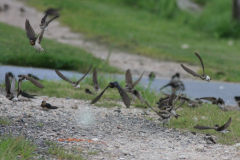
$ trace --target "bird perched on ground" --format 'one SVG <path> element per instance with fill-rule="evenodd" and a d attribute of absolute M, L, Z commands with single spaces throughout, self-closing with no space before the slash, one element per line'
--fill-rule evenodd
<path fill-rule="evenodd" d="M 46 24 L 45 31 L 48 31 L 47 26 L 48 28 L 49 23 L 53 21 L 55 19 L 59 17 L 60 16 L 56 16 L 47 21 L 46 21 L 48 14 L 46 14 L 42 19 L 40 25 L 39 25 L 42 30 Z"/>
<path fill-rule="evenodd" d="M 21 90 L 19 91 L 17 88 L 17 98 L 21 101 L 28 101 L 32 99 L 37 99 L 33 96 L 37 96 L 35 95 L 31 95 Z"/>
<path fill-rule="evenodd" d="M 100 90 L 100 89 L 97 78 L 97 69 L 94 69 L 93 75 L 92 78 L 93 84 L 94 86 L 93 87 L 95 92 L 99 92 Z"/>
<path fill-rule="evenodd" d="M 149 77 L 150 80 L 153 80 L 155 77 L 155 73 L 154 72 L 150 72 Z"/>
<path fill-rule="evenodd" d="M 72 84 L 72 85 L 75 89 L 79 89 L 80 88 L 80 84 L 79 84 L 85 77 L 89 72 L 91 70 L 92 64 L 89 69 L 84 75 L 84 76 L 77 81 L 75 82 L 72 81 L 66 77 L 60 72 L 57 70 L 55 70 L 56 74 L 61 78 L 66 81 Z"/>
<path fill-rule="evenodd" d="M 198 99 L 203 99 L 209 101 L 213 102 L 211 103 L 214 104 L 218 105 L 218 107 L 224 110 L 225 108 L 225 103 L 223 99 L 219 97 L 218 99 L 214 97 L 203 97 Z"/>
<path fill-rule="evenodd" d="M 152 108 L 145 100 L 145 102 L 149 108 L 150 107 L 154 112 L 156 112 L 159 117 L 160 117 L 159 121 L 161 121 L 163 125 L 164 127 L 164 125 L 169 123 L 170 119 L 170 112 L 166 110 L 166 105 L 165 107 L 164 105 L 163 109 L 165 109 L 165 110 L 161 110 L 157 111 L 154 109 L 153 110 L 153 106 Z"/>
<path fill-rule="evenodd" d="M 216 131 L 221 133 L 224 134 L 228 132 L 230 132 L 230 130 L 226 130 L 230 125 L 232 120 L 231 117 L 230 117 L 228 121 L 222 126 L 221 127 L 217 124 L 213 126 L 215 127 L 201 126 L 198 125 L 193 127 L 196 129 L 203 130 L 209 129 L 213 129 L 216 130 Z"/>
<path fill-rule="evenodd" d="M 42 100 L 41 108 L 42 106 L 43 110 L 56 109 L 58 109 L 58 107 L 54 106 L 50 105 L 52 104 L 46 103 L 45 99 L 43 102 Z"/>
<path fill-rule="evenodd" d="M 216 143 L 210 134 L 207 133 L 205 137 L 204 136 L 204 140 L 205 140 L 207 144 L 216 144 Z"/>
<path fill-rule="evenodd" d="M 130 99 L 127 94 L 121 87 L 118 82 L 114 81 L 116 82 L 110 82 L 106 88 L 94 99 L 92 100 L 91 104 L 93 104 L 97 102 L 102 96 L 107 89 L 110 88 L 117 88 L 122 99 L 126 107 L 129 108 L 131 103 Z"/>
<path fill-rule="evenodd" d="M 41 79 L 34 75 L 29 73 L 28 76 L 36 80 L 41 80 Z"/>
<path fill-rule="evenodd" d="M 36 36 L 34 31 L 30 24 L 28 19 L 26 19 L 25 26 L 26 33 L 29 40 L 30 40 L 30 44 L 36 49 L 36 53 L 42 51 L 46 53 L 48 53 L 42 48 L 41 44 L 40 44 L 43 37 L 44 32 L 46 27 L 46 25 L 45 23 L 43 28 L 37 37 Z"/>
<path fill-rule="evenodd" d="M 185 87 L 183 83 L 180 79 L 180 75 L 181 74 L 177 73 L 176 74 L 172 76 L 171 81 L 167 84 L 160 88 L 160 90 L 164 89 L 166 87 L 171 86 L 172 87 L 172 91 L 176 89 L 182 91 L 186 90 L 185 89 Z"/>
<path fill-rule="evenodd" d="M 203 74 L 201 75 L 198 74 L 190 69 L 186 67 L 182 64 L 181 65 L 181 66 L 185 71 L 194 76 L 199 77 L 203 80 L 207 80 L 206 81 L 210 82 L 211 78 L 207 75 L 205 74 L 203 62 L 200 56 L 196 53 L 195 54 L 199 59 L 202 65 L 203 70 Z"/>
<path fill-rule="evenodd" d="M 86 87 L 85 92 L 86 94 L 90 94 L 94 95 L 94 93 L 93 93 L 87 88 Z"/>
<path fill-rule="evenodd" d="M 136 97 L 143 103 L 145 102 L 143 98 L 139 92 L 140 91 L 138 91 L 135 89 L 133 88 L 137 85 L 141 79 L 144 73 L 144 71 L 141 75 L 133 84 L 132 77 L 130 69 L 129 68 L 126 72 L 125 76 L 126 84 L 126 85 L 124 89 L 126 92 L 130 93 L 133 101 L 137 100 L 136 99 Z"/>
<path fill-rule="evenodd" d="M 5 88 L 7 95 L 6 93 L 6 98 L 13 102 L 14 105 L 14 103 L 17 104 L 15 103 L 19 100 L 18 99 L 15 95 L 15 78 L 13 75 L 12 82 L 11 84 L 10 82 L 7 72 L 5 75 L 5 84 L 6 88 Z"/>
<path fill-rule="evenodd" d="M 175 96 L 176 90 L 177 89 L 175 89 L 170 96 L 168 100 L 168 101 L 167 105 L 166 110 L 170 112 L 171 116 L 172 114 L 177 120 L 180 115 L 176 113 L 176 110 L 182 106 L 185 102 L 185 100 L 181 102 L 181 103 L 175 110 L 175 105 L 179 98 L 180 92 L 179 93 L 177 97 L 174 102 L 173 104 L 173 101 Z"/>
<path fill-rule="evenodd" d="M 47 14 L 51 16 L 59 16 L 59 12 L 61 9 L 62 8 L 56 9 L 52 8 L 48 8 L 45 12 Z"/>

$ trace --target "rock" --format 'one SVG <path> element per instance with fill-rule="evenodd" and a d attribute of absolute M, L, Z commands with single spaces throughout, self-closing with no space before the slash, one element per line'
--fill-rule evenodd
<path fill-rule="evenodd" d="M 240 143 L 238 143 L 234 145 L 237 147 L 240 147 Z"/>
<path fill-rule="evenodd" d="M 74 106 L 73 104 L 71 108 L 74 109 L 78 109 L 78 107 L 75 103 Z"/>
<path fill-rule="evenodd" d="M 200 152 L 204 151 L 204 145 L 200 145 L 202 144 L 198 145 L 195 149 L 196 151 Z"/>
<path fill-rule="evenodd" d="M 180 154 L 179 159 L 187 159 L 187 156 L 185 155 L 181 155 Z"/>
<path fill-rule="evenodd" d="M 224 160 L 230 160 L 230 157 L 224 156 L 226 157 L 221 158 Z"/>

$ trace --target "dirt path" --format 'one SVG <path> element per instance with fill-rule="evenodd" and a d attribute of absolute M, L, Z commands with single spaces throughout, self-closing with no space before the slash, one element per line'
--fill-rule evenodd
<path fill-rule="evenodd" d="M 152 71 L 156 73 L 157 77 L 162 77 L 167 78 L 172 76 L 175 72 L 179 72 L 182 76 L 182 78 L 193 78 L 190 76 L 180 67 L 180 63 L 172 62 L 167 62 L 154 60 L 143 56 L 140 56 L 120 51 L 113 50 L 110 58 L 110 65 L 117 67 L 123 70 L 131 69 L 133 74 L 140 74 L 145 69 L 145 75 L 147 75 Z M 106 46 L 100 45 L 94 42 L 85 40 L 84 35 L 77 33 L 71 32 L 71 30 L 67 27 L 62 26 L 59 22 L 55 20 L 51 23 L 52 24 L 48 27 L 49 31 L 44 33 L 44 38 L 54 39 L 59 42 L 83 48 L 97 57 L 105 59 L 107 57 L 109 50 Z M 30 21 L 30 22 L 36 33 L 40 32 L 39 24 L 41 19 L 44 15 L 44 13 L 38 11 L 33 8 L 27 6 L 23 3 L 15 0 L 1 0 L 0 5 L 7 4 L 11 7 L 7 12 L 0 12 L 0 22 L 6 23 L 10 25 L 16 26 L 24 29 L 25 21 L 27 17 Z M 24 7 L 27 13 L 21 15 L 19 8 Z M 192 69 L 196 70 L 199 68 L 191 66 Z"/>

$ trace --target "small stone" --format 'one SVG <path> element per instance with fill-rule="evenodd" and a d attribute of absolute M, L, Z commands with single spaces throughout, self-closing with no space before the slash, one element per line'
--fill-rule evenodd
<path fill-rule="evenodd" d="M 98 141 L 98 138 L 92 138 L 93 141 Z"/>
<path fill-rule="evenodd" d="M 71 108 L 74 109 L 78 109 L 78 106 L 75 104 L 74 106 L 73 104 Z"/>
<path fill-rule="evenodd" d="M 179 159 L 187 159 L 187 156 L 185 155 L 181 155 L 180 154 Z"/>
<path fill-rule="evenodd" d="M 204 145 L 199 145 L 194 149 L 199 152 L 205 151 L 204 150 Z"/>
<path fill-rule="evenodd" d="M 240 147 L 240 143 L 238 143 L 234 145 L 237 147 Z"/>
<path fill-rule="evenodd" d="M 230 157 L 225 156 L 224 158 L 223 156 L 223 160 L 230 160 Z"/>

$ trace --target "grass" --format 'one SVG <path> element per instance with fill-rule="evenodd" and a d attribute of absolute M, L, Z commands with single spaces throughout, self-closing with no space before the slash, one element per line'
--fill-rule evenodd
<path fill-rule="evenodd" d="M 27 4 L 40 10 L 44 10 L 50 7 L 58 8 L 64 6 L 61 12 L 61 17 L 57 19 L 69 27 L 74 31 L 84 33 L 88 39 L 96 41 L 110 46 L 114 44 L 114 47 L 129 51 L 133 53 L 146 56 L 160 60 L 175 61 L 200 66 L 200 62 L 194 54 L 194 52 L 198 52 L 201 56 L 204 62 L 207 74 L 214 80 L 220 80 L 238 82 L 240 81 L 240 68 L 235 66 L 240 60 L 239 54 L 240 46 L 240 40 L 236 39 L 220 39 L 216 37 L 212 36 L 208 33 L 194 29 L 187 24 L 186 16 L 179 16 L 178 19 L 170 20 L 136 7 L 128 6 L 119 0 L 89 0 L 87 1 L 71 0 L 60 3 L 56 0 L 49 1 L 45 0 L 40 1 L 34 0 L 27 0 Z M 182 44 L 188 44 L 190 47 L 186 49 L 181 49 Z M 231 40 L 235 43 L 232 46 L 227 44 Z M 224 72 L 224 75 L 219 76 L 219 72 Z"/>
<path fill-rule="evenodd" d="M 100 69 L 104 68 L 104 71 L 107 72 L 113 73 L 120 72 L 115 68 L 110 66 L 106 63 L 103 63 L 100 59 L 95 57 L 89 53 L 79 48 L 64 44 L 56 42 L 56 41 L 43 38 L 41 45 L 51 54 L 43 53 L 43 52 L 39 54 L 35 53 L 35 49 L 30 45 L 27 37 L 25 31 L 18 28 L 14 27 L 1 23 L 0 24 L 0 29 L 1 27 L 0 33 L 1 37 L 0 42 L 0 49 L 1 47 L 0 53 L 1 57 L 0 58 L 0 64 L 8 65 L 27 66 L 45 68 L 73 70 L 84 72 L 88 70 L 91 64 L 95 68 L 100 68 Z"/>
<path fill-rule="evenodd" d="M 8 118 L 5 118 L 1 117 L 0 120 L 0 125 L 10 125 L 12 122 L 12 120 Z"/>
<path fill-rule="evenodd" d="M 53 142 L 46 141 L 46 144 L 50 146 L 48 150 L 48 154 L 54 155 L 55 156 L 60 159 L 64 159 L 79 160 L 84 160 L 84 159 L 81 155 L 81 151 L 76 149 L 73 149 L 70 151 L 61 147 L 57 144 Z"/>
<path fill-rule="evenodd" d="M 0 153 L 1 151 L 0 158 L 2 160 L 18 160 L 20 155 L 21 159 L 29 159 L 34 156 L 33 152 L 35 151 L 36 147 L 36 145 L 32 144 L 32 142 L 25 140 L 23 136 L 16 137 L 5 135 L 4 135 L 0 137 Z"/>

